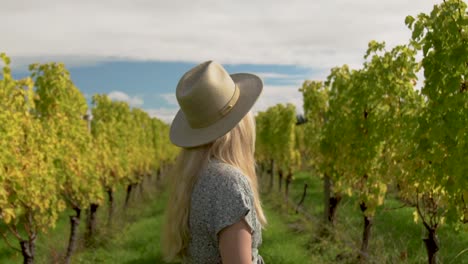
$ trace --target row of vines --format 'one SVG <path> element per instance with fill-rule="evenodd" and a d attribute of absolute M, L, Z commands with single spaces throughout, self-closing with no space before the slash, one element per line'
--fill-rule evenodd
<path fill-rule="evenodd" d="M 388 50 L 383 43 L 370 41 L 361 69 L 351 69 L 346 65 L 332 69 L 325 81 L 305 81 L 299 91 L 303 94 L 304 117 L 297 119 L 294 105 L 277 105 L 257 115 L 257 159 L 261 166 L 271 172 L 270 189 L 273 182 L 273 175 L 278 175 L 280 190 L 281 182 L 285 181 L 285 195 L 288 196 L 288 187 L 292 179 L 292 172 L 302 166 L 311 169 L 323 178 L 325 200 L 324 221 L 326 228 L 333 227 L 338 206 L 343 196 L 356 196 L 363 220 L 363 232 L 359 258 L 365 262 L 376 208 L 383 205 L 388 188 L 396 189 L 399 199 L 414 208 L 414 220 L 422 224 L 428 235 L 423 239 L 428 255 L 428 263 L 436 263 L 440 244 L 437 237 L 439 227 L 449 222 L 453 228 L 465 228 L 468 221 L 468 17 L 466 4 L 458 0 L 448 0 L 436 6 L 430 14 L 420 14 L 416 18 L 409 16 L 404 21 L 412 31 L 412 37 L 407 45 L 401 45 Z M 418 71 L 424 72 L 424 82 L 420 91 L 416 88 Z"/>
<path fill-rule="evenodd" d="M 76 235 L 82 212 L 87 211 L 89 215 L 86 228 L 88 240 L 92 238 L 96 228 L 96 212 L 103 203 L 108 202 L 108 225 L 112 224 L 114 205 L 114 194 L 117 188 L 126 188 L 128 196 L 133 187 L 174 159 L 178 151 L 168 140 L 168 125 L 137 108 L 130 108 L 127 103 L 111 101 L 106 95 L 94 95 L 92 99 L 92 107 L 89 111 L 85 97 L 73 83 L 69 73 L 62 64 L 52 63 L 30 65 L 30 77 L 16 80 L 12 77 L 10 66 L 10 59 L 4 54 L 0 54 L 4 64 L 0 85 L 0 232 L 8 245 L 22 253 L 25 263 L 33 263 L 35 255 L 35 243 L 37 236 L 53 228 L 61 214 L 66 210 L 72 210 L 75 214 L 70 216 L 71 232 L 65 262 L 68 264 L 76 243 Z"/>

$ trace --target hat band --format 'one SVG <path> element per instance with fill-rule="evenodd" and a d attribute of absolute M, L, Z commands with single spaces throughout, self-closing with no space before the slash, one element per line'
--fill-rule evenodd
<path fill-rule="evenodd" d="M 235 85 L 235 88 L 233 96 L 231 98 L 223 108 L 218 111 L 213 113 L 213 115 L 209 117 L 211 118 L 206 118 L 202 120 L 191 120 L 193 121 L 189 123 L 192 128 L 198 129 L 210 126 L 211 125 L 218 121 L 230 112 L 239 99 L 240 91 L 237 85 Z"/>

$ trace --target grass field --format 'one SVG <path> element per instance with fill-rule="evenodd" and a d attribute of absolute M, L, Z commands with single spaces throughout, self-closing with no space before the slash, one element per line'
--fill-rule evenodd
<path fill-rule="evenodd" d="M 262 194 L 265 212 L 269 222 L 267 229 L 263 231 L 263 243 L 259 250 L 266 263 L 355 263 L 361 236 L 361 222 L 360 213 L 353 199 L 344 199 L 339 209 L 336 229 L 332 237 L 321 238 L 317 234 L 320 226 L 321 210 L 323 209 L 321 181 L 307 173 L 297 173 L 291 188 L 291 200 L 299 202 L 304 182 L 309 184 L 308 194 L 304 202 L 304 208 L 313 219 L 307 218 L 300 214 L 296 214 L 293 206 L 287 206 L 282 197 L 276 190 L 276 185 L 273 192 Z M 159 235 L 161 230 L 163 210 L 169 195 L 165 192 L 158 192 L 147 196 L 146 199 L 136 198 L 125 216 L 121 209 L 117 210 L 117 220 L 113 229 L 101 228 L 95 246 L 91 249 L 79 248 L 71 263 L 124 263 L 128 264 L 147 263 L 163 263 L 161 255 Z M 385 206 L 377 213 L 369 250 L 370 252 L 369 263 L 426 263 L 425 249 L 421 239 L 424 235 L 423 227 L 413 222 L 411 208 L 391 209 L 400 207 L 400 203 L 394 199 L 387 199 Z M 37 263 L 59 263 L 61 255 L 65 250 L 69 231 L 67 214 L 65 213 L 54 230 L 45 235 L 40 236 L 37 245 Z M 454 264 L 467 263 L 468 253 L 462 253 L 468 246 L 468 233 L 458 233 L 443 227 L 440 231 L 440 263 Z M 0 263 L 22 263 L 21 254 L 10 250 L 2 240 L 0 244 Z M 99 217 L 101 225 L 105 224 L 105 208 L 101 208 Z M 123 191 L 117 195 L 117 203 L 123 204 Z M 80 227 L 84 229 L 84 219 Z"/>

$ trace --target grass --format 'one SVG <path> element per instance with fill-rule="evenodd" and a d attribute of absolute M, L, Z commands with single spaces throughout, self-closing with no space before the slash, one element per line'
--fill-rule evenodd
<path fill-rule="evenodd" d="M 302 217 L 295 215 L 284 215 L 278 212 L 283 209 L 270 197 L 270 200 L 266 200 L 264 203 L 264 208 L 268 223 L 267 229 L 262 231 L 263 241 L 259 251 L 266 263 L 277 263 L 281 264 L 294 263 L 314 263 L 312 262 L 313 257 L 307 247 L 310 239 L 309 232 L 309 227 Z"/>
<path fill-rule="evenodd" d="M 167 199 L 169 198 L 167 193 L 163 192 L 155 199 L 145 205 L 133 209 L 134 217 L 139 219 L 128 225 L 114 237 L 93 250 L 87 250 L 75 256 L 73 263 L 85 264 L 86 263 L 117 263 L 134 264 L 157 263 L 164 263 L 161 256 L 159 235 L 162 227 L 162 213 Z M 291 232 L 289 226 L 295 222 L 301 221 L 301 217 L 290 217 L 279 214 L 271 203 L 265 206 L 265 212 L 269 220 L 269 225 L 268 229 L 263 231 L 263 243 L 259 250 L 261 255 L 267 263 L 289 264 L 298 263 L 309 263 L 312 257 L 306 247 L 309 237 L 306 232 Z"/>
<path fill-rule="evenodd" d="M 374 220 L 369 248 L 369 263 L 426 263 L 427 259 L 425 246 L 422 240 L 425 236 L 425 230 L 421 223 L 414 223 L 413 218 L 413 208 L 406 207 L 397 199 L 388 195 L 384 205 L 377 210 Z M 322 256 L 321 263 L 352 263 L 356 261 L 357 252 L 360 246 L 363 222 L 355 197 L 344 197 L 339 206 L 337 214 L 337 223 L 332 238 L 322 239 L 317 236 L 319 225 L 313 232 L 315 237 L 309 246 L 313 254 Z M 438 230 L 440 246 L 438 257 L 440 263 L 455 264 L 468 263 L 468 232 L 461 230 L 456 232 L 453 227 L 445 225 Z M 316 219 L 321 219 L 324 205 L 322 187 L 322 182 L 318 177 L 314 177 L 308 172 L 300 172 L 295 174 L 295 178 L 290 188 L 290 196 L 292 201 L 298 202 L 302 195 L 304 182 L 309 186 L 303 208 Z M 274 190 L 278 194 L 276 184 Z"/>
<path fill-rule="evenodd" d="M 114 227 L 110 229 L 106 227 L 107 215 L 107 206 L 103 205 L 98 210 L 98 230 L 95 243 L 89 250 L 84 247 L 85 218 L 86 213 L 82 212 L 78 242 L 78 247 L 71 263 L 150 263 L 140 260 L 146 257 L 151 258 L 150 262 L 152 263 L 161 258 L 159 251 L 159 239 L 157 239 L 161 225 L 162 212 L 167 198 L 162 194 L 155 194 L 153 190 L 147 193 L 145 199 L 139 196 L 139 191 L 135 196 L 128 211 L 124 215 L 123 206 L 126 191 L 122 188 L 115 193 L 115 207 Z M 45 234 L 39 234 L 36 245 L 36 263 L 61 263 L 68 244 L 69 228 L 69 215 L 73 214 L 72 210 L 63 212 L 54 229 Z M 6 245 L 5 241 L 0 238 L 0 263 L 23 263 L 22 253 L 13 250 Z M 19 243 L 9 236 L 11 242 L 15 246 Z M 139 243 L 147 243 L 144 249 Z M 0 226 L 0 230 L 6 230 Z"/>
<path fill-rule="evenodd" d="M 69 225 L 69 220 L 68 215 L 72 215 L 73 211 L 68 211 L 63 212 L 54 229 L 50 230 L 46 233 L 40 233 L 37 238 L 36 243 L 36 263 L 56 263 L 54 260 L 60 258 L 62 253 L 64 253 L 68 243 Z M 0 263 L 23 263 L 23 258 L 21 252 L 14 250 L 8 246 L 4 240 L 0 238 Z M 19 242 L 9 232 L 8 234 L 4 225 L 0 225 L 0 231 L 7 233 L 7 237 L 10 242 L 15 248 L 20 249 Z"/>
<path fill-rule="evenodd" d="M 162 226 L 163 210 L 169 195 L 164 192 L 159 195 L 153 196 L 151 200 L 139 205 L 134 206 L 129 212 L 128 217 L 132 222 L 122 227 L 111 230 L 109 235 L 101 235 L 99 245 L 92 250 L 86 250 L 76 255 L 73 260 L 73 263 L 87 264 L 88 263 L 118 263 L 133 264 L 156 263 L 163 263 L 162 256 L 160 250 L 160 241 L 159 236 Z"/>
<path fill-rule="evenodd" d="M 276 182 L 272 193 L 262 193 L 262 200 L 269 225 L 263 232 L 263 242 L 259 250 L 266 263 L 290 264 L 301 263 L 357 263 L 357 250 L 360 245 L 362 222 L 356 201 L 352 198 L 344 198 L 338 210 L 336 227 L 330 236 L 324 237 L 319 236 L 323 206 L 322 181 L 306 172 L 298 172 L 290 188 L 290 199 L 298 203 L 302 194 L 304 182 L 309 185 L 308 191 L 303 207 L 311 219 L 296 213 L 292 205 L 286 205 L 282 196 L 276 190 Z M 162 212 L 169 196 L 167 192 L 159 192 L 144 199 L 135 199 L 125 215 L 120 206 L 116 213 L 116 221 L 112 229 L 105 228 L 106 212 L 105 206 L 99 209 L 100 229 L 95 245 L 91 249 L 79 248 L 71 263 L 124 263 L 128 264 L 163 263 L 160 248 L 159 236 L 162 226 Z M 387 198 L 385 206 L 376 213 L 369 249 L 370 253 L 369 263 L 426 263 L 426 254 L 422 239 L 425 234 L 422 225 L 414 223 L 411 208 L 393 209 L 401 207 L 401 203 L 393 198 Z M 65 212 L 60 219 L 56 228 L 48 233 L 39 236 L 37 246 L 37 263 L 59 263 L 68 241 L 69 227 L 68 215 L 73 212 Z M 468 263 L 468 252 L 458 255 L 468 247 L 468 235 L 465 231 L 456 232 L 448 227 L 444 227 L 439 230 L 439 236 L 441 248 L 439 254 L 440 263 L 451 264 Z M 10 250 L 2 240 L 0 244 L 0 263 L 23 263 L 21 254 Z M 123 189 L 116 196 L 117 204 L 123 204 L 124 193 Z M 84 230 L 84 218 L 80 225 L 82 235 Z M 261 181 L 268 181 L 266 176 Z"/>

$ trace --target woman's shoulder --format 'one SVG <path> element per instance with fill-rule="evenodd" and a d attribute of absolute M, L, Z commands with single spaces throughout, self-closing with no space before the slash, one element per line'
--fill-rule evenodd
<path fill-rule="evenodd" d="M 219 209 L 223 208 L 223 210 L 234 207 L 238 204 L 240 208 L 251 206 L 251 202 L 253 201 L 253 193 L 247 178 L 238 167 L 217 160 L 210 160 L 207 165 L 202 171 L 197 183 L 192 194 L 192 203 L 196 204 L 198 207 Z M 217 205 L 223 205 L 218 208 Z"/>
<path fill-rule="evenodd" d="M 246 183 L 248 186 L 248 181 L 246 175 L 237 167 L 232 165 L 216 159 L 213 159 L 208 162 L 207 168 L 202 172 L 202 175 L 206 180 L 219 185 L 232 185 L 230 184 L 240 185 L 246 188 Z"/>
<path fill-rule="evenodd" d="M 219 160 L 211 159 L 200 173 L 196 189 L 200 192 L 199 195 L 207 195 L 209 196 L 240 192 L 250 197 L 253 196 L 252 190 L 247 176 L 237 167 Z"/>

